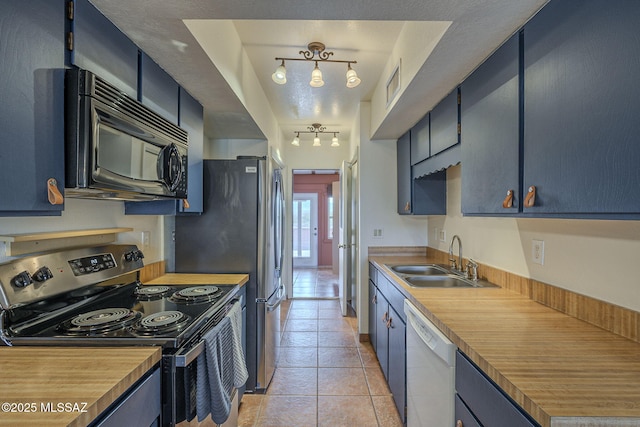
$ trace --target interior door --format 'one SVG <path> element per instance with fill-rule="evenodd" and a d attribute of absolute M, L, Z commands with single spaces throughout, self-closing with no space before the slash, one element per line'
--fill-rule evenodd
<path fill-rule="evenodd" d="M 347 316 L 347 302 L 350 298 L 351 284 L 351 270 L 352 258 L 351 253 L 352 243 L 352 230 L 351 213 L 352 207 L 351 203 L 352 177 L 352 167 L 349 162 L 343 161 L 340 173 L 340 177 L 341 189 L 340 194 L 339 247 L 339 295 L 341 311 L 343 316 Z"/>
<path fill-rule="evenodd" d="M 318 244 L 318 193 L 294 193 L 292 210 L 293 234 L 293 261 L 294 267 L 317 267 L 318 263 L 318 256 L 317 252 Z"/>

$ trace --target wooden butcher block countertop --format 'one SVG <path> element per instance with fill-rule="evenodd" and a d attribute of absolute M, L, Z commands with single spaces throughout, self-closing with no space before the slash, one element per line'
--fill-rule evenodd
<path fill-rule="evenodd" d="M 166 273 L 166 274 L 145 282 L 144 285 L 220 285 L 238 285 L 242 286 L 248 282 L 249 278 L 248 274 L 201 274 L 179 273 Z"/>
<path fill-rule="evenodd" d="M 84 426 L 90 423 L 156 364 L 161 360 L 161 347 L 113 347 L 107 348 L 85 347 L 0 347 L 0 426 Z M 54 412 L 50 409 L 59 409 L 59 403 L 63 403 L 61 411 Z"/>
<path fill-rule="evenodd" d="M 604 330 L 545 306 L 515 292 L 500 288 L 410 288 L 384 264 L 422 264 L 434 262 L 426 257 L 404 256 L 370 256 L 369 260 L 444 333 L 495 382 L 544 427 L 567 426 L 640 426 L 640 344 Z"/>

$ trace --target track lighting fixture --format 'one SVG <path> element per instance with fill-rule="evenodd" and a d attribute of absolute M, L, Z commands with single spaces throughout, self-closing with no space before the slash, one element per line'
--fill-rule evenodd
<path fill-rule="evenodd" d="M 322 77 L 322 73 L 318 66 L 318 62 L 347 63 L 346 84 L 347 88 L 353 88 L 359 85 L 361 81 L 358 77 L 356 71 L 352 69 L 351 64 L 357 63 L 357 61 L 349 60 L 335 60 L 329 59 L 333 52 L 329 52 L 325 50 L 325 45 L 320 42 L 312 42 L 308 44 L 308 50 L 298 52 L 304 57 L 300 58 L 289 58 L 277 57 L 274 59 L 281 62 L 272 76 L 272 80 L 278 84 L 286 84 L 286 74 L 285 61 L 312 61 L 316 64 L 311 75 L 310 86 L 315 87 L 320 87 L 324 85 Z"/>
<path fill-rule="evenodd" d="M 315 147 L 320 147 L 321 145 L 319 134 L 324 133 L 327 128 L 318 123 L 314 123 L 312 126 L 308 126 L 306 131 L 293 131 L 296 135 L 292 141 L 291 144 L 295 146 L 300 146 L 300 139 L 299 137 L 300 133 L 306 133 L 315 134 L 312 146 Z M 331 147 L 340 147 L 339 141 L 337 135 L 340 132 L 326 132 L 329 133 L 333 133 L 333 137 L 331 141 Z"/>

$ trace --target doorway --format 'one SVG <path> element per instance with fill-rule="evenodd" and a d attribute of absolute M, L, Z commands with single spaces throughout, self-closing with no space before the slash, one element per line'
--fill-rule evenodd
<path fill-rule="evenodd" d="M 338 298 L 338 275 L 333 269 L 334 243 L 334 202 L 339 203 L 333 196 L 332 186 L 334 182 L 339 182 L 340 175 L 338 170 L 293 170 L 292 225 L 292 232 L 293 298 Z"/>

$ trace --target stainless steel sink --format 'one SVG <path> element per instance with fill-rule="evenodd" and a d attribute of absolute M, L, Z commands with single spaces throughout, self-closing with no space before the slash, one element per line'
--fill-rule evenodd
<path fill-rule="evenodd" d="M 498 287 L 497 285 L 483 280 L 479 280 L 475 281 L 464 277 L 457 272 L 451 270 L 445 266 L 436 264 L 414 264 L 410 265 L 386 265 L 410 286 L 416 288 L 469 288 L 474 287 L 478 288 L 493 287 Z"/>
<path fill-rule="evenodd" d="M 435 275 L 440 276 L 448 274 L 450 272 L 444 267 L 439 265 L 433 264 L 426 265 L 404 265 L 390 266 L 391 270 L 397 273 L 403 274 L 416 275 Z"/>

